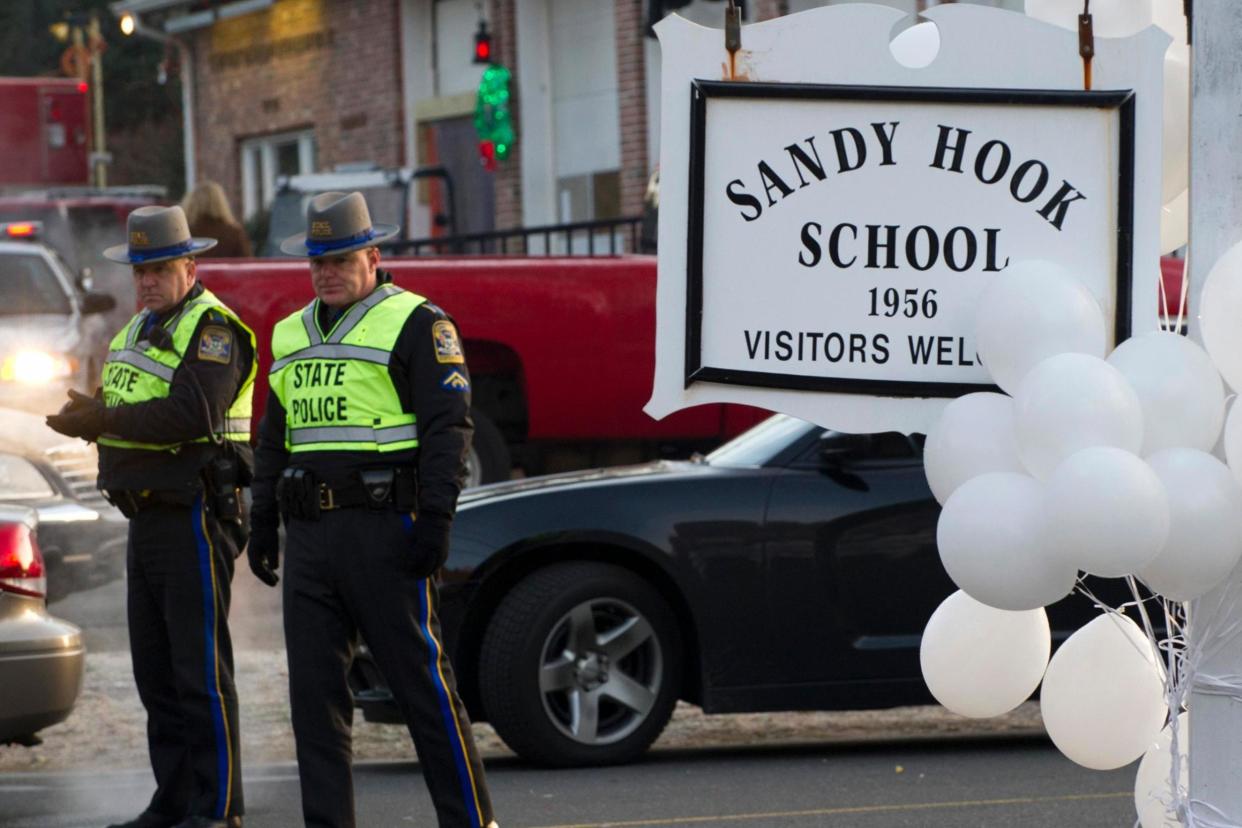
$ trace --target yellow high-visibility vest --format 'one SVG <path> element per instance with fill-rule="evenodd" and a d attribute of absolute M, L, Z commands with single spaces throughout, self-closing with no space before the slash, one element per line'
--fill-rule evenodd
<path fill-rule="evenodd" d="M 234 313 L 209 291 L 205 291 L 188 302 L 177 315 L 162 324 L 171 335 L 172 349 L 159 349 L 141 336 L 151 312 L 146 309 L 138 313 L 112 339 L 102 372 L 102 385 L 105 405 L 111 406 L 140 403 L 168 397 L 175 372 L 182 362 L 203 314 L 214 309 L 247 333 L 253 354 L 256 347 L 255 335 Z M 250 369 L 225 415 L 221 437 L 240 442 L 249 442 L 254 379 L 257 373 L 257 359 L 252 359 Z M 151 444 L 101 435 L 98 444 L 111 447 L 175 452 L 182 444 Z M 206 443 L 212 438 L 204 436 L 189 442 Z"/>
<path fill-rule="evenodd" d="M 276 324 L 272 337 L 273 362 L 269 376 L 270 386 L 286 412 L 285 448 L 292 454 L 315 451 L 351 451 L 387 453 L 418 447 L 416 415 L 404 410 L 388 369 L 393 347 L 409 316 L 427 299 L 390 284 L 381 284 L 370 294 L 350 307 L 325 334 L 318 325 L 318 299 Z"/>

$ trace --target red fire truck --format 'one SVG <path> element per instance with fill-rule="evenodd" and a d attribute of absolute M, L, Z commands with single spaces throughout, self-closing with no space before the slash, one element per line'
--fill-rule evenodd
<path fill-rule="evenodd" d="M 77 79 L 61 78 L 24 78 L 0 77 L 0 171 L 0 189 L 15 189 L 56 185 L 86 185 L 89 173 L 89 110 L 86 83 Z"/>

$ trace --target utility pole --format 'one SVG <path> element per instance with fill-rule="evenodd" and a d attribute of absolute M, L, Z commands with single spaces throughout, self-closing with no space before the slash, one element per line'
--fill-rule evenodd
<path fill-rule="evenodd" d="M 107 165 L 111 159 L 106 150 L 105 141 L 104 101 L 102 55 L 104 45 L 97 12 L 91 12 L 88 40 L 91 58 L 91 85 L 93 108 L 93 151 L 91 155 L 95 186 L 102 188 L 107 186 Z M 80 39 L 80 28 L 77 37 Z"/>
<path fill-rule="evenodd" d="M 1242 102 L 1242 6 L 1237 0 L 1195 0 L 1190 25 L 1192 48 L 1190 174 L 1189 328 L 1192 339 L 1202 342 L 1198 318 L 1202 288 L 1211 267 L 1223 253 L 1242 238 L 1242 154 L 1236 150 L 1238 120 Z M 1239 782 L 1239 770 L 1242 766 L 1242 702 L 1229 695 L 1193 689 L 1190 698 L 1190 799 L 1212 807 L 1194 806 L 1192 812 L 1200 824 L 1242 826 L 1242 786 Z M 1232 627 L 1242 622 L 1242 566 L 1220 587 L 1192 604 L 1189 633 L 1194 644 L 1213 643 L 1198 666 L 1198 675 L 1226 678 L 1242 676 L 1242 647 Z"/>

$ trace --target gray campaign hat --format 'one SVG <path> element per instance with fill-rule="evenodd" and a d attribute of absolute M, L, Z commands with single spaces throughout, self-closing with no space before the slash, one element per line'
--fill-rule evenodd
<path fill-rule="evenodd" d="M 346 194 L 342 192 L 324 192 L 312 198 L 307 209 L 307 232 L 288 237 L 281 244 L 281 250 L 289 255 L 313 257 L 333 256 L 371 247 L 398 234 L 399 227 L 392 225 L 373 225 L 365 199 L 359 191 Z"/>
<path fill-rule="evenodd" d="M 152 206 L 140 207 L 130 213 L 127 223 L 128 243 L 107 248 L 102 254 L 110 260 L 133 265 L 159 262 L 199 254 L 217 245 L 216 239 L 191 237 L 186 217 L 181 207 L 176 205 L 168 207 Z"/>

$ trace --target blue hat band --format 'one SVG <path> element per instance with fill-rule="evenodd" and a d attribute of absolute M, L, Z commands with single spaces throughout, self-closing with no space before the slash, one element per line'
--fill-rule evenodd
<path fill-rule="evenodd" d="M 375 236 L 373 228 L 368 228 L 362 232 L 350 237 L 322 242 L 313 242 L 308 238 L 305 243 L 308 256 L 321 256 L 334 251 L 369 241 Z"/>
<path fill-rule="evenodd" d="M 159 248 L 137 251 L 129 248 L 128 255 L 132 263 L 142 263 L 157 258 L 164 258 L 192 252 L 194 246 L 192 238 L 175 245 Z"/>

